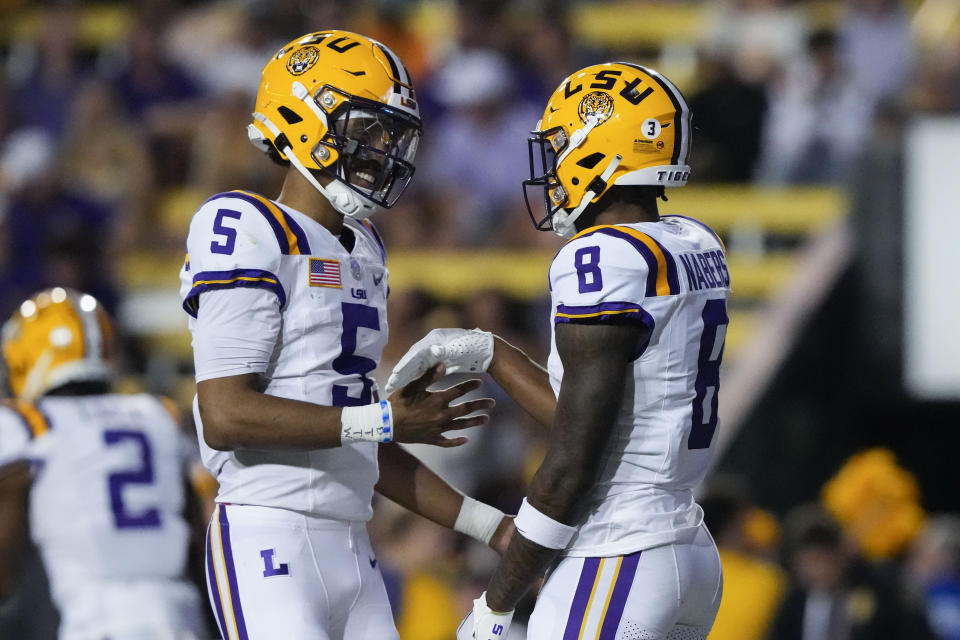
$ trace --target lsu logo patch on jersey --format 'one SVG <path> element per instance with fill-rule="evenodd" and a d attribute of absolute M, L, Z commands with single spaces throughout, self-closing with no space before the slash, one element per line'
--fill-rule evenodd
<path fill-rule="evenodd" d="M 340 265 L 340 261 L 333 259 L 310 258 L 309 265 L 309 285 L 316 287 L 342 288 L 342 283 Z"/>

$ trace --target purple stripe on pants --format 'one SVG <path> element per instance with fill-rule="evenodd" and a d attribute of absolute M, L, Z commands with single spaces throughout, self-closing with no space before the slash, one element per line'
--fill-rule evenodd
<path fill-rule="evenodd" d="M 225 640 L 228 638 L 224 614 L 221 604 L 219 587 L 214 569 L 210 525 L 207 529 L 206 550 L 206 562 L 208 589 L 208 594 L 217 619 L 221 636 Z"/>
<path fill-rule="evenodd" d="M 639 561 L 642 552 L 637 552 L 623 557 L 618 576 L 614 585 L 608 608 L 602 624 L 599 640 L 614 640 L 623 614 L 627 598 L 631 590 Z"/>
<path fill-rule="evenodd" d="M 600 564 L 600 558 L 585 558 L 571 608 L 564 634 L 562 640 L 577 640 L 586 612 L 587 606 Z"/>
<path fill-rule="evenodd" d="M 219 522 L 224 558 L 230 590 L 230 595 L 239 637 L 239 640 L 248 640 L 239 594 L 229 532 L 229 523 L 227 517 L 225 505 L 221 504 L 218 508 L 219 514 Z"/>

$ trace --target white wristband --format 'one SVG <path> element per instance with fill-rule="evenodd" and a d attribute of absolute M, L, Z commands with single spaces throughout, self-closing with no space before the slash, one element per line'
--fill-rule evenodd
<path fill-rule="evenodd" d="M 453 530 L 469 536 L 487 545 L 504 517 L 503 512 L 496 508 L 476 500 L 468 496 L 464 496 L 462 505 L 454 525 Z"/>
<path fill-rule="evenodd" d="M 341 444 L 360 441 L 390 442 L 393 437 L 392 409 L 390 403 L 384 399 L 379 402 L 361 406 L 343 407 L 341 415 L 342 430 L 341 435 Z"/>
<path fill-rule="evenodd" d="M 569 526 L 552 519 L 535 508 L 524 498 L 520 509 L 514 521 L 518 533 L 529 540 L 543 547 L 560 550 L 565 549 L 576 532 L 578 527 Z"/>

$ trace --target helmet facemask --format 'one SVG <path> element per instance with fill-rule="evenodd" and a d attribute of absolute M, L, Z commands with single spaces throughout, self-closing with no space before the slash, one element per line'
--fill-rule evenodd
<path fill-rule="evenodd" d="M 389 208 L 394 204 L 409 184 L 415 170 L 413 163 L 421 133 L 419 120 L 403 112 L 374 101 L 344 94 L 326 85 L 316 93 L 317 104 L 322 106 L 321 97 L 328 92 L 338 93 L 344 100 L 330 116 L 328 132 L 312 151 L 312 157 L 327 175 L 339 181 L 363 198 L 378 206 Z M 330 164 L 331 149 L 336 151 L 336 160 Z"/>
<path fill-rule="evenodd" d="M 569 144 L 569 139 L 562 127 L 555 127 L 544 131 L 534 131 L 532 137 L 528 138 L 528 146 L 530 170 L 530 178 L 523 181 L 523 191 L 528 213 L 536 229 L 542 231 L 554 231 L 553 216 L 568 203 L 568 197 L 566 191 L 560 183 L 557 174 L 558 159 Z M 545 215 L 538 220 L 531 202 L 531 197 L 535 201 L 538 196 L 530 193 L 531 189 L 535 190 L 541 188 Z"/>

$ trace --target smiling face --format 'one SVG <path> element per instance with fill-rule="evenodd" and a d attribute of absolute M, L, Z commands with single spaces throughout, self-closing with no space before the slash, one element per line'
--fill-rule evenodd
<path fill-rule="evenodd" d="M 413 168 L 412 162 L 417 150 L 419 138 L 419 126 L 401 115 L 381 110 L 360 109 L 348 109 L 335 120 L 333 128 L 342 148 L 341 157 L 342 179 L 372 199 L 391 202 L 412 176 Z"/>

